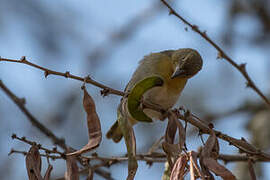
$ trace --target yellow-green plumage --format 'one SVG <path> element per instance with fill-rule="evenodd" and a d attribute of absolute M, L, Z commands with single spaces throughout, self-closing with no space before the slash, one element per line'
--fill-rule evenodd
<path fill-rule="evenodd" d="M 196 74 L 201 68 L 202 62 L 200 55 L 195 50 L 191 49 L 181 49 L 177 50 L 164 51 L 159 53 L 153 53 L 147 56 L 145 56 L 143 60 L 141 60 L 138 67 L 134 73 L 125 90 L 125 92 L 129 92 L 138 82 L 148 77 L 153 76 L 157 76 L 161 77 L 164 81 L 163 85 L 159 87 L 155 87 L 146 92 L 143 96 L 144 100 L 150 103 L 159 105 L 164 109 L 169 109 L 175 104 L 179 97 L 189 78 Z M 115 142 L 119 142 L 122 137 L 122 133 L 118 125 L 118 121 L 116 121 L 107 134 L 107 138 L 112 138 Z M 149 117 L 153 119 L 163 119 L 162 114 L 156 111 L 149 109 L 143 109 L 144 113 Z M 172 76 L 178 67 L 182 67 L 181 68 L 186 70 L 186 74 L 181 76 L 172 78 Z M 137 123 L 136 119 L 135 119 L 128 115 L 128 119 L 131 125 Z M 120 118 L 121 114 L 118 112 L 118 118 Z"/>

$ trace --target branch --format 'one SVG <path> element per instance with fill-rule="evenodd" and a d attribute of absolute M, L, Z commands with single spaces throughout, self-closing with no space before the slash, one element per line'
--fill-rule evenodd
<path fill-rule="evenodd" d="M 25 56 L 21 56 L 23 57 L 19 60 L 9 59 L 0 57 L 0 61 L 11 62 L 16 63 L 20 63 L 28 65 L 41 70 L 44 72 L 45 78 L 49 75 L 55 75 L 73 79 L 81 81 L 87 83 L 91 84 L 98 87 L 102 89 L 101 94 L 105 96 L 109 94 L 113 94 L 123 96 L 126 94 L 122 92 L 108 87 L 92 79 L 88 76 L 83 78 L 83 77 L 76 76 L 69 73 L 71 72 L 67 71 L 63 73 L 64 72 L 59 72 L 55 71 L 45 68 L 33 63 L 28 61 Z"/>
<path fill-rule="evenodd" d="M 238 139 L 234 138 L 219 131 L 214 130 L 216 131 L 214 131 L 217 137 L 229 143 L 229 145 L 232 145 L 239 149 L 241 153 L 244 152 L 252 156 L 263 158 L 269 160 L 270 160 L 270 154 L 266 153 L 247 142 L 244 138 Z M 190 112 L 189 110 L 185 110 L 185 115 L 182 115 L 179 111 L 184 109 L 176 109 L 173 111 L 176 111 L 178 118 L 184 121 L 189 123 L 198 128 L 200 133 L 206 134 L 210 134 L 210 129 L 208 124 L 204 121 L 199 118 L 195 115 L 191 113 Z M 168 111 L 164 110 L 160 106 L 148 103 L 145 101 L 143 101 L 143 106 L 157 111 L 160 112 L 166 117 L 168 116 Z"/>
<path fill-rule="evenodd" d="M 194 25 L 193 25 L 175 11 L 165 0 L 161 0 L 162 3 L 170 10 L 169 14 L 171 14 L 175 16 L 185 24 L 189 26 L 193 31 L 197 33 L 204 39 L 212 45 L 218 52 L 218 58 L 223 58 L 240 72 L 244 77 L 247 81 L 246 86 L 254 90 L 264 101 L 268 106 L 270 109 L 270 102 L 267 98 L 259 89 L 255 84 L 251 78 L 249 76 L 246 70 L 246 64 L 242 63 L 243 64 L 238 64 L 223 51 L 221 47 L 217 45 L 214 41 L 207 36 L 206 32 L 203 32 L 199 30 L 198 26 Z"/>
<path fill-rule="evenodd" d="M 1 58 L 0 60 L 3 61 L 13 62 L 26 64 L 33 67 L 43 70 L 45 73 L 45 78 L 47 74 L 52 74 L 61 76 L 68 77 L 82 81 L 85 81 L 98 87 L 102 88 L 106 91 L 104 95 L 107 95 L 108 93 L 120 95 L 122 96 L 126 94 L 122 93 L 124 92 L 118 91 L 103 85 L 89 78 L 83 78 L 72 75 L 68 72 L 64 73 L 53 71 L 48 69 L 32 63 L 28 61 L 24 57 L 20 60 L 16 60 L 8 59 Z M 270 160 L 270 155 L 261 151 L 253 146 L 242 138 L 243 139 L 237 139 L 229 136 L 218 131 L 215 131 L 216 135 L 220 138 L 226 141 L 231 145 L 233 145 L 238 148 L 242 152 L 248 153 L 253 156 L 259 156 Z M 0 80 L 0 86 L 9 96 L 20 108 L 27 116 L 31 122 L 56 143 L 62 144 L 59 146 L 67 146 L 63 143 L 59 143 L 59 138 L 58 138 L 50 131 L 43 125 L 36 120 L 29 112 L 24 106 L 23 102 L 10 91 L 7 88 Z M 199 129 L 201 133 L 210 134 L 210 130 L 207 124 L 201 120 L 193 114 L 190 116 L 184 116 L 178 113 L 178 118 L 190 123 Z M 153 106 L 152 104 L 148 104 L 147 102 L 143 102 L 143 106 L 159 111 L 165 115 L 169 113 L 158 106 Z"/>
<path fill-rule="evenodd" d="M 33 126 L 37 127 L 40 131 L 52 140 L 54 144 L 58 145 L 64 149 L 66 150 L 67 149 L 67 145 L 65 144 L 64 139 L 58 138 L 58 137 L 54 135 L 54 133 L 41 123 L 26 109 L 25 104 L 25 100 L 19 98 L 6 87 L 4 83 L 0 80 L 0 87 L 7 95 L 19 108 L 26 116 Z"/>
<path fill-rule="evenodd" d="M 264 158 L 259 158 L 249 157 L 245 155 L 239 155 L 223 154 L 219 154 L 217 159 L 224 161 L 225 163 L 234 162 L 247 162 L 251 160 L 253 161 L 251 162 L 270 162 L 270 160 L 262 159 Z M 126 156 L 105 157 L 102 156 L 90 156 L 86 157 L 83 157 L 89 160 L 99 160 L 103 162 L 102 164 L 98 164 L 93 166 L 94 170 L 100 167 L 102 167 L 111 166 L 111 165 L 126 161 L 128 160 L 128 157 Z M 158 153 L 158 155 L 157 156 L 154 152 L 153 154 L 137 154 L 135 158 L 139 161 L 144 161 L 148 163 L 156 162 L 158 163 L 162 163 L 167 161 L 166 156 L 166 154 L 162 153 Z M 63 161 L 63 156 L 58 156 L 45 154 L 41 154 L 42 157 L 47 157 L 52 159 L 53 160 L 62 159 Z M 27 153 L 26 151 L 22 151 L 11 149 L 9 155 L 16 154 L 21 154 L 25 156 Z"/>
<path fill-rule="evenodd" d="M 23 98 L 21 99 L 19 98 L 6 87 L 4 83 L 0 80 L 0 87 L 7 95 L 20 109 L 26 116 L 33 126 L 39 129 L 39 130 L 53 141 L 53 143 L 59 146 L 65 150 L 66 150 L 69 148 L 73 149 L 73 148 L 68 146 L 65 144 L 65 140 L 56 136 L 56 135 L 45 126 L 36 119 L 28 110 L 25 106 L 25 99 Z M 101 169 L 96 169 L 95 172 L 96 173 L 101 176 L 108 180 L 112 178 L 110 177 L 108 177 L 108 173 Z M 77 159 L 83 166 L 83 160 L 79 157 Z M 30 142 L 29 142 L 30 144 L 32 143 Z M 23 141 L 26 142 L 28 141 Z"/>

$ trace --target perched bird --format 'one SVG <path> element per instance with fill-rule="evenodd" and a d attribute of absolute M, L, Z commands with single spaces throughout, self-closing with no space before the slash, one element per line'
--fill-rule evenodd
<path fill-rule="evenodd" d="M 152 104 L 158 105 L 166 110 L 173 107 L 177 101 L 189 78 L 193 77 L 196 74 L 201 70 L 203 62 L 201 56 L 196 50 L 188 48 L 183 49 L 162 51 L 158 53 L 152 53 L 149 55 L 144 57 L 139 63 L 139 65 L 125 89 L 126 93 L 130 92 L 135 85 L 139 82 L 147 77 L 158 76 L 162 78 L 164 82 L 162 86 L 153 88 L 146 92 L 143 96 L 143 100 L 144 100 Z M 107 138 L 111 139 L 115 142 L 119 142 L 123 135 L 119 126 L 118 120 L 117 120 L 106 134 Z M 164 118 L 161 113 L 151 109 L 145 109 L 143 111 L 147 116 L 153 119 L 157 119 L 162 120 Z M 129 123 L 132 125 L 136 124 L 138 121 L 129 115 L 127 115 Z M 118 109 L 119 113 L 121 106 L 121 102 Z"/>

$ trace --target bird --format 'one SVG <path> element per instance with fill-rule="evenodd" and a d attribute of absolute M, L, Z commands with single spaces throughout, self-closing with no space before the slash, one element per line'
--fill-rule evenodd
<path fill-rule="evenodd" d="M 175 50 L 167 50 L 156 53 L 152 53 L 144 57 L 139 63 L 139 65 L 133 74 L 125 89 L 124 93 L 128 94 L 137 83 L 148 77 L 155 76 L 161 77 L 164 81 L 162 85 L 163 86 L 155 87 L 147 91 L 143 95 L 143 100 L 151 104 L 157 105 L 163 109 L 167 110 L 173 107 L 177 101 L 186 84 L 189 79 L 195 75 L 202 69 L 203 61 L 199 53 L 195 49 L 187 48 L 182 48 Z M 106 135 L 107 138 L 112 140 L 117 143 L 122 139 L 123 135 L 118 121 L 116 121 L 109 130 Z M 162 113 L 148 108 L 144 108 L 143 111 L 147 116 L 154 120 L 164 120 L 164 117 Z M 127 117 L 129 122 L 131 126 L 135 125 L 138 121 L 134 118 L 127 112 Z M 121 103 L 124 101 L 121 101 L 118 107 L 118 115 L 120 114 L 122 106 Z"/>

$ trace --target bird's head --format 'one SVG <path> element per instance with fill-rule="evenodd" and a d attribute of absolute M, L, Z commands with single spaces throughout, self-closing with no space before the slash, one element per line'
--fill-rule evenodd
<path fill-rule="evenodd" d="M 196 50 L 188 48 L 184 49 L 180 49 L 175 51 L 171 54 L 171 59 L 172 57 L 174 71 L 172 75 L 171 76 L 172 79 L 179 77 L 184 78 L 190 78 L 196 74 L 201 70 L 203 63 L 202 59 L 200 55 Z"/>

